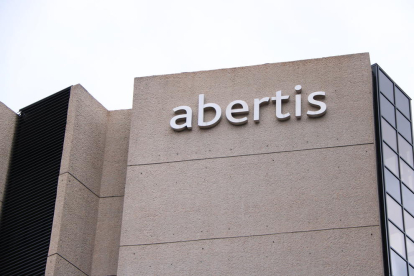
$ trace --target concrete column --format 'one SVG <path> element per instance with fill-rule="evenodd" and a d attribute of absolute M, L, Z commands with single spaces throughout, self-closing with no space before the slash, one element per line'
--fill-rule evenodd
<path fill-rule="evenodd" d="M 10 109 L 4 104 L 0 101 L 0 215 L 3 202 L 4 191 L 6 183 L 9 167 L 9 163 L 11 155 L 11 151 L 12 147 L 15 130 L 17 115 Z"/>
<path fill-rule="evenodd" d="M 99 103 L 80 85 L 72 86 L 69 108 L 57 195 L 54 219 L 46 271 L 46 275 L 113 275 L 117 273 L 117 264 L 119 249 L 120 231 L 126 171 L 129 134 L 129 110 L 108 111 Z"/>

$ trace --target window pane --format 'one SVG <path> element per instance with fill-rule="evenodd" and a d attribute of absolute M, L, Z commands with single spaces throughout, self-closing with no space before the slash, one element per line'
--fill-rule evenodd
<path fill-rule="evenodd" d="M 413 240 L 414 238 L 414 219 L 408 212 L 404 211 L 404 215 L 405 229 L 406 234 L 412 238 Z"/>
<path fill-rule="evenodd" d="M 408 117 L 406 118 L 410 118 L 410 102 L 408 98 L 396 87 L 395 86 L 395 90 L 396 106 Z"/>
<path fill-rule="evenodd" d="M 381 94 L 380 95 L 380 102 L 381 114 L 391 125 L 395 127 L 395 110 L 393 105 Z"/>
<path fill-rule="evenodd" d="M 379 69 L 379 82 L 380 90 L 390 101 L 394 103 L 393 90 L 393 84 Z"/>
<path fill-rule="evenodd" d="M 407 249 L 408 261 L 412 264 L 414 264 L 414 243 L 412 243 L 407 237 L 406 239 Z"/>
<path fill-rule="evenodd" d="M 398 158 L 396 154 L 384 143 L 383 144 L 383 157 L 385 166 L 388 166 L 386 167 L 397 176 L 399 176 Z"/>
<path fill-rule="evenodd" d="M 402 184 L 403 204 L 404 208 L 406 208 L 410 213 L 414 214 L 414 194 L 407 188 L 403 185 Z"/>
<path fill-rule="evenodd" d="M 402 213 L 402 209 L 400 205 L 388 195 L 385 197 L 387 198 L 386 203 L 387 201 L 387 211 L 388 219 L 389 219 L 397 225 L 400 229 L 404 230 L 403 226 Z"/>
<path fill-rule="evenodd" d="M 391 257 L 392 275 L 395 276 L 407 276 L 407 269 L 406 262 L 394 252 L 391 249 Z"/>
<path fill-rule="evenodd" d="M 409 270 L 409 274 L 410 276 L 414 276 L 414 267 L 413 269 L 410 265 Z"/>
<path fill-rule="evenodd" d="M 385 181 L 386 191 L 390 194 L 400 203 L 401 203 L 401 199 L 400 184 L 399 180 L 393 175 L 389 171 L 389 170 L 385 168 L 384 171 L 384 175 Z"/>
<path fill-rule="evenodd" d="M 401 179 L 408 187 L 414 191 L 414 172 L 404 161 L 400 160 L 401 172 Z"/>
<path fill-rule="evenodd" d="M 383 140 L 387 142 L 394 150 L 397 150 L 396 136 L 396 132 L 394 128 L 382 118 L 381 117 L 382 136 Z"/>
<path fill-rule="evenodd" d="M 397 111 L 397 119 L 398 131 L 411 143 L 412 143 L 412 139 L 411 135 L 412 131 L 411 128 L 411 124 L 401 113 Z"/>
<path fill-rule="evenodd" d="M 395 227 L 392 223 L 388 222 L 389 235 L 390 245 L 392 248 L 402 256 L 405 258 L 406 254 L 405 253 L 405 238 L 402 232 Z"/>
<path fill-rule="evenodd" d="M 412 166 L 414 167 L 413 160 L 413 151 L 412 147 L 402 136 L 398 135 L 399 152 L 400 156 Z"/>

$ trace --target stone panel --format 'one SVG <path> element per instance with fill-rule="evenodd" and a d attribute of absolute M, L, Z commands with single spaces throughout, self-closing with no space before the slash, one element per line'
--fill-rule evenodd
<path fill-rule="evenodd" d="M 372 106 L 372 80 L 369 53 L 359 54 L 290 62 L 199 72 L 137 78 L 135 82 L 131 129 L 131 137 L 128 164 L 131 165 L 252 154 L 369 143 L 374 142 L 374 130 Z M 261 107 L 260 124 L 253 123 L 253 103 L 255 98 L 273 97 L 280 89 L 284 95 L 290 95 L 290 101 L 283 105 L 283 112 L 291 112 L 291 119 L 282 122 L 275 119 L 275 103 Z M 198 94 L 205 94 L 207 104 L 213 102 L 221 107 L 223 115 L 220 123 L 212 129 L 200 129 L 197 125 Z M 225 108 L 233 100 L 245 100 L 250 108 L 247 125 L 232 126 L 225 117 Z M 193 129 L 176 132 L 170 128 L 169 121 L 174 115 L 173 108 L 184 105 L 193 109 Z M 307 118 L 306 110 L 315 110 L 307 103 L 307 95 L 317 91 L 326 91 L 326 97 L 324 101 L 328 106 L 326 115 L 320 118 Z M 299 83 L 302 87 L 302 119 L 295 119 L 295 87 Z"/>
<path fill-rule="evenodd" d="M 382 256 L 379 226 L 369 227 L 340 229 L 259 236 L 195 241 L 138 246 L 120 247 L 120 263 L 118 271 L 118 276 L 133 275 L 234 275 L 240 276 L 245 275 L 250 276 L 254 275 L 315 276 L 327 275 L 332 276 L 355 275 L 374 276 L 383 275 Z"/>
<path fill-rule="evenodd" d="M 100 276 L 101 275 L 117 275 L 117 270 L 120 240 L 121 226 L 123 203 L 123 197 L 109 197 L 99 199 L 99 211 L 93 256 L 92 275 Z"/>
<path fill-rule="evenodd" d="M 67 122 L 61 167 L 61 173 L 69 172 L 95 193 L 99 195 L 105 148 L 105 140 L 107 117 L 107 110 L 88 93 L 82 86 L 78 84 L 72 87 L 69 105 Z"/>
<path fill-rule="evenodd" d="M 90 275 L 91 271 L 93 249 L 95 238 L 99 201 L 98 197 L 68 173 L 60 175 L 59 179 L 53 224 L 49 251 L 49 255 L 57 253 L 86 273 Z"/>
<path fill-rule="evenodd" d="M 17 116 L 14 112 L 1 102 L 0 103 L 0 212 L 1 214 L 1 209 L 3 198 L 4 189 L 6 184 L 7 176 L 9 167 L 9 163 L 15 128 Z"/>
<path fill-rule="evenodd" d="M 355 146 L 224 158 L 135 166 L 129 166 L 128 171 L 122 226 L 121 245 L 132 245 L 214 238 L 268 234 L 286 232 L 373 225 L 379 225 L 375 154 L 374 144 Z"/>
<path fill-rule="evenodd" d="M 100 197 L 111 196 L 123 196 L 124 192 L 126 177 L 127 163 L 130 128 L 130 116 L 131 110 L 108 111 L 108 123 L 106 137 L 104 160 L 100 193 Z"/>

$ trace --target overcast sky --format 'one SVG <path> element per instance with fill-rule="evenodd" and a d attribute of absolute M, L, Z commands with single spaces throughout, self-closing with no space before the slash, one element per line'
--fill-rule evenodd
<path fill-rule="evenodd" d="M 109 110 L 132 108 L 133 77 L 234 67 L 323 57 L 365 52 L 370 52 L 371 63 L 377 63 L 414 99 L 414 0 L 371 1 L 361 0 L 293 1 L 242 1 L 196 1 L 131 1 L 127 0 L 107 1 L 72 0 L 68 1 L 50 0 L 0 0 L 0 100 L 15 111 L 71 85 L 80 83 Z"/>

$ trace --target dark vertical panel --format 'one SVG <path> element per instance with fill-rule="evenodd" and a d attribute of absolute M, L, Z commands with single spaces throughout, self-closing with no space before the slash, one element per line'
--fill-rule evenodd
<path fill-rule="evenodd" d="M 65 132 L 70 91 L 70 87 L 20 110 L 12 152 L 9 174 L 7 180 L 2 214 L 0 222 L 0 275 L 44 275 L 46 264 L 52 226 L 57 187 Z"/>
<path fill-rule="evenodd" d="M 407 275 L 414 276 L 414 260 L 409 258 L 411 245 L 414 244 L 414 240 L 411 236 L 410 218 L 414 215 L 414 186 L 413 181 L 414 169 L 412 161 L 413 152 L 411 111 L 410 104 L 411 100 L 385 72 L 380 66 L 375 63 L 372 67 L 373 74 L 374 108 L 376 132 L 378 178 L 383 246 L 385 275 Z M 391 156 L 397 163 L 389 161 Z M 400 169 L 393 169 L 396 165 Z M 399 139 L 394 139 L 396 135 Z"/>

